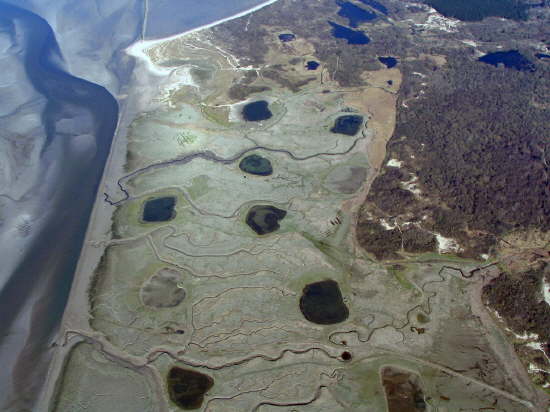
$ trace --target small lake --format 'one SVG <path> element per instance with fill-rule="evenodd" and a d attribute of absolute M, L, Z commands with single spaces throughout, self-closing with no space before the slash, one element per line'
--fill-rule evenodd
<path fill-rule="evenodd" d="M 263 235 L 271 233 L 279 229 L 280 227 L 279 222 L 286 216 L 287 212 L 273 206 L 267 205 L 258 205 L 252 207 L 248 212 L 246 218 L 246 223 L 253 231 L 259 235 Z"/>
<path fill-rule="evenodd" d="M 332 27 L 332 34 L 335 38 L 339 38 L 346 39 L 348 44 L 355 45 L 362 45 L 367 44 L 371 41 L 364 32 L 360 30 L 354 30 L 330 21 L 328 22 Z"/>
<path fill-rule="evenodd" d="M 329 130 L 333 133 L 343 134 L 353 136 L 358 132 L 363 123 L 363 117 L 358 115 L 345 115 L 337 118 L 335 121 L 334 126 Z"/>
<path fill-rule="evenodd" d="M 358 0 L 362 3 L 373 8 L 374 9 L 386 15 L 388 14 L 388 9 L 382 4 L 374 0 Z"/>
<path fill-rule="evenodd" d="M 396 66 L 398 63 L 398 62 L 397 58 L 389 56 L 385 57 L 381 57 L 383 56 L 379 57 L 378 56 L 378 60 L 388 68 L 392 68 Z"/>
<path fill-rule="evenodd" d="M 171 220 L 175 217 L 175 213 L 174 209 L 176 202 L 176 197 L 162 197 L 146 201 L 143 210 L 143 214 L 142 219 L 146 222 L 162 222 Z"/>
<path fill-rule="evenodd" d="M 242 112 L 243 118 L 247 121 L 261 121 L 266 120 L 272 117 L 272 114 L 268 106 L 268 102 L 261 100 L 263 101 L 258 101 L 246 104 L 243 108 Z"/>
<path fill-rule="evenodd" d="M 360 23 L 371 21 L 376 19 L 377 15 L 354 4 L 346 1 L 338 0 L 337 3 L 340 8 L 338 15 L 347 19 L 350 26 L 356 28 Z"/>
<path fill-rule="evenodd" d="M 273 172 L 272 164 L 268 159 L 256 154 L 252 154 L 243 158 L 239 164 L 239 167 L 243 172 L 255 175 L 266 176 L 271 175 Z"/>
<path fill-rule="evenodd" d="M 281 33 L 278 37 L 281 42 L 290 42 L 294 40 L 295 40 L 296 36 L 294 34 L 290 33 L 283 33 L 282 35 Z"/>
<path fill-rule="evenodd" d="M 306 68 L 309 70 L 316 70 L 319 66 L 320 64 L 316 61 L 308 61 L 306 64 Z"/>
<path fill-rule="evenodd" d="M 206 392 L 211 389 L 214 384 L 214 380 L 209 376 L 198 372 L 177 367 L 173 367 L 168 373 L 167 384 L 169 394 L 172 401 L 181 408 L 187 410 L 199 409 L 202 405 Z"/>
<path fill-rule="evenodd" d="M 337 282 L 333 280 L 326 280 L 306 285 L 302 292 L 302 296 L 300 300 L 300 309 L 306 319 L 311 322 L 324 325 L 339 323 L 345 321 L 349 315 L 349 311 L 343 300 L 342 295 Z"/>
<path fill-rule="evenodd" d="M 515 69 L 519 71 L 535 71 L 535 67 L 533 63 L 519 52 L 518 50 L 512 50 L 508 51 L 501 51 L 497 52 L 489 53 L 477 59 L 481 62 L 492 65 L 497 67 L 501 64 L 507 68 L 511 68 Z"/>

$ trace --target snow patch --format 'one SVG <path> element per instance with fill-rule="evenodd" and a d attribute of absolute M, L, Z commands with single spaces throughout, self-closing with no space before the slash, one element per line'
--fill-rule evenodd
<path fill-rule="evenodd" d="M 437 233 L 435 233 L 436 238 L 437 242 L 438 252 L 439 253 L 457 252 L 460 251 L 460 247 L 458 243 L 453 239 L 451 238 L 447 238 Z"/>
<path fill-rule="evenodd" d="M 547 283 L 545 278 L 543 278 L 542 285 L 542 292 L 544 300 L 549 306 L 550 304 L 550 283 Z"/>
<path fill-rule="evenodd" d="M 391 230 L 395 228 L 397 226 L 393 225 L 393 226 L 388 223 L 385 219 L 380 219 L 380 224 L 387 230 Z"/>
<path fill-rule="evenodd" d="M 413 176 L 410 181 L 401 182 L 401 186 L 402 188 L 411 192 L 416 195 L 420 195 L 422 193 L 421 190 L 417 188 L 417 184 L 416 183 L 418 179 L 418 177 L 417 176 Z"/>
<path fill-rule="evenodd" d="M 395 167 L 400 168 L 402 166 L 403 162 L 396 159 L 391 159 L 387 162 L 387 166 L 391 167 Z"/>
<path fill-rule="evenodd" d="M 429 12 L 430 13 L 425 23 L 416 24 L 416 26 L 429 30 L 437 30 L 452 33 L 457 31 L 457 26 L 460 22 L 459 20 L 447 18 L 439 14 L 436 10 L 432 8 Z"/>

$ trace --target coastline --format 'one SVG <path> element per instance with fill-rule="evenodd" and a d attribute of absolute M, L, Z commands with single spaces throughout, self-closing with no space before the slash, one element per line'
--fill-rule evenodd
<path fill-rule="evenodd" d="M 150 40 L 140 40 L 135 42 L 124 50 L 125 53 L 144 63 L 149 71 L 156 76 L 165 76 L 170 74 L 174 69 L 164 69 L 155 65 L 148 56 L 145 51 L 159 44 L 186 36 L 193 33 L 198 32 L 241 17 L 251 14 L 268 6 L 279 0 L 269 0 L 254 7 L 208 24 L 197 27 L 174 35 L 158 39 Z"/>
<path fill-rule="evenodd" d="M 99 263 L 110 240 L 112 216 L 116 208 L 103 201 L 104 192 L 116 187 L 118 177 L 123 174 L 123 170 L 127 147 L 126 133 L 129 126 L 137 114 L 150 109 L 156 105 L 150 98 L 166 76 L 172 73 L 174 69 L 162 69 L 152 63 L 145 51 L 149 48 L 163 42 L 182 37 L 252 13 L 276 2 L 278 0 L 270 0 L 255 7 L 220 20 L 165 38 L 147 41 L 139 40 L 128 47 L 125 52 L 136 59 L 136 67 L 127 88 L 128 92 L 124 98 L 117 98 L 120 108 L 120 115 L 107 160 L 97 193 L 89 221 L 66 307 L 58 334 L 52 346 L 54 351 L 45 381 L 35 407 L 38 412 L 47 412 L 53 409 L 57 390 L 62 382 L 64 367 L 74 347 L 85 340 L 80 337 L 71 336 L 71 331 L 76 331 L 89 329 L 90 311 L 88 295 L 95 269 Z M 140 69 L 141 63 L 145 65 L 144 69 Z M 146 86 L 147 93 L 142 92 Z"/>

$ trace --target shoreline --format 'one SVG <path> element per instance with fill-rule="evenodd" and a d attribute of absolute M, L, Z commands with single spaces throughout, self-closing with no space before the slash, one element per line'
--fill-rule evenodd
<path fill-rule="evenodd" d="M 170 74 L 174 70 L 171 68 L 160 68 L 153 63 L 145 51 L 159 44 L 186 36 L 190 34 L 204 30 L 235 19 L 251 14 L 268 6 L 278 1 L 279 0 L 269 0 L 256 6 L 233 15 L 177 34 L 159 39 L 149 40 L 138 40 L 123 50 L 127 54 L 135 58 L 137 61 L 145 63 L 148 71 L 157 76 L 165 76 Z"/>
<path fill-rule="evenodd" d="M 130 81 L 125 88 L 129 94 L 123 99 L 116 97 L 120 110 L 119 117 L 110 150 L 100 182 L 79 257 L 67 303 L 57 336 L 53 340 L 54 349 L 50 365 L 35 406 L 38 412 L 48 412 L 56 401 L 56 392 L 63 379 L 64 366 L 74 346 L 84 340 L 77 338 L 69 338 L 68 333 L 73 330 L 86 330 L 89 326 L 89 310 L 88 291 L 93 278 L 95 268 L 99 262 L 110 239 L 110 224 L 115 208 L 107 205 L 103 202 L 103 192 L 111 186 L 116 186 L 116 181 L 122 170 L 126 153 L 126 131 L 136 114 L 143 109 L 150 108 L 151 102 L 145 102 L 141 93 L 132 92 L 132 87 L 148 85 L 150 93 L 163 81 L 159 78 L 172 74 L 175 69 L 163 69 L 154 65 L 145 52 L 145 50 L 158 44 L 193 33 L 254 12 L 278 1 L 270 0 L 255 7 L 220 20 L 165 38 L 146 41 L 139 40 L 123 51 L 136 59 L 136 67 Z M 145 68 L 139 68 L 141 62 L 145 64 Z"/>

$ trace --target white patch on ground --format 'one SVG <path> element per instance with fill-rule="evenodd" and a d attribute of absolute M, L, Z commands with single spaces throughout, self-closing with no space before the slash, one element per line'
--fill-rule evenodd
<path fill-rule="evenodd" d="M 435 30 L 447 32 L 452 33 L 457 31 L 457 26 L 460 22 L 459 20 L 447 18 L 439 14 L 436 10 L 432 8 L 429 12 L 429 15 L 425 23 L 417 24 L 415 25 L 427 30 Z"/>
<path fill-rule="evenodd" d="M 396 227 L 395 225 L 391 225 L 384 219 L 380 219 L 380 224 L 387 230 L 391 230 L 395 228 Z"/>
<path fill-rule="evenodd" d="M 475 48 L 477 47 L 477 43 L 475 41 L 471 40 L 462 40 L 463 43 L 470 46 Z"/>
<path fill-rule="evenodd" d="M 174 40 L 199 31 L 210 28 L 217 25 L 252 13 L 278 1 L 276 0 L 269 0 L 264 3 L 252 8 L 223 19 L 178 34 L 164 38 L 152 40 L 141 40 L 134 43 L 126 49 L 126 53 L 145 63 L 147 69 L 152 73 L 158 76 L 165 76 L 170 73 L 173 69 L 162 68 L 154 63 L 148 53 L 149 50 L 158 45 L 169 41 Z"/>
<path fill-rule="evenodd" d="M 460 247 L 458 243 L 453 239 L 451 238 L 447 238 L 437 233 L 435 233 L 436 238 L 437 242 L 438 253 L 443 253 L 456 252 L 460 251 Z"/>
<path fill-rule="evenodd" d="M 545 302 L 549 305 L 550 305 L 550 283 L 547 283 L 545 278 L 543 278 L 542 285 L 542 294 Z"/>
<path fill-rule="evenodd" d="M 514 332 L 511 329 L 507 328 L 505 328 L 509 331 L 514 334 L 517 339 L 524 340 L 535 340 L 539 339 L 539 335 L 535 333 L 529 333 L 525 332 L 524 334 L 520 335 Z M 535 343 L 537 349 L 539 349 L 539 344 Z M 534 343 L 531 342 L 526 344 L 529 346 Z"/>
<path fill-rule="evenodd" d="M 387 166 L 391 167 L 395 167 L 400 168 L 402 166 L 403 162 L 396 159 L 391 159 L 387 162 Z"/>
<path fill-rule="evenodd" d="M 413 176 L 409 181 L 401 182 L 401 186 L 402 188 L 411 192 L 416 195 L 420 195 L 422 193 L 420 189 L 417 188 L 417 186 L 416 181 L 417 183 L 418 178 L 417 176 Z"/>
<path fill-rule="evenodd" d="M 423 78 L 427 77 L 426 76 L 425 74 L 418 72 L 414 72 L 411 74 L 419 76 Z"/>
<path fill-rule="evenodd" d="M 169 77 L 162 87 L 162 93 L 163 99 L 168 99 L 171 93 L 175 92 L 184 86 L 199 87 L 193 80 L 191 73 L 192 67 L 190 66 L 183 66 L 176 69 L 170 69 L 171 73 L 170 73 Z"/>
<path fill-rule="evenodd" d="M 535 365 L 531 363 L 530 363 L 528 368 L 529 372 L 537 372 L 548 373 L 548 371 L 544 369 L 540 368 Z"/>
<path fill-rule="evenodd" d="M 489 259 L 489 255 L 487 254 L 481 254 L 480 256 L 483 260 L 487 260 Z"/>

